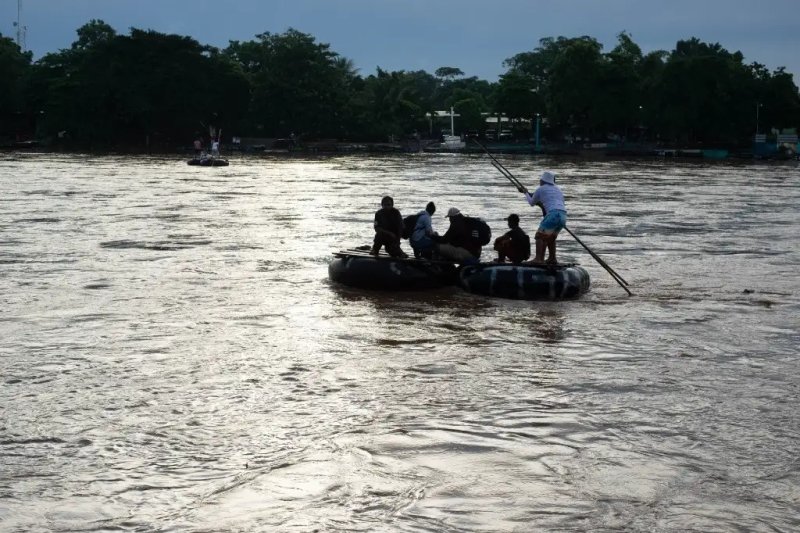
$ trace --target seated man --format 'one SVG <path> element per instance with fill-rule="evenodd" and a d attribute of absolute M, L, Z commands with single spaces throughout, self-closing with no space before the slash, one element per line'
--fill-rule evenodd
<path fill-rule="evenodd" d="M 381 202 L 382 208 L 375 212 L 374 224 L 375 234 L 373 246 L 370 253 L 374 255 L 378 255 L 382 246 L 385 246 L 387 253 L 392 257 L 397 257 L 404 258 L 409 257 L 400 249 L 400 237 L 402 232 L 403 224 L 401 213 L 397 209 L 393 207 L 393 199 L 389 196 L 385 196 Z"/>
<path fill-rule="evenodd" d="M 414 229 L 409 239 L 411 245 L 414 252 L 415 257 L 421 258 L 431 259 L 435 245 L 434 238 L 439 236 L 432 228 L 432 216 L 436 210 L 435 204 L 432 201 L 427 204 L 425 209 L 419 212 Z"/>
<path fill-rule="evenodd" d="M 512 214 L 507 217 L 508 226 L 510 230 L 500 237 L 497 238 L 494 243 L 494 248 L 498 253 L 497 262 L 505 262 L 506 256 L 513 263 L 520 263 L 530 257 L 530 241 L 529 237 L 519 226 L 520 220 L 518 214 Z"/>
<path fill-rule="evenodd" d="M 439 255 L 444 259 L 464 264 L 478 264 L 481 253 L 481 247 L 475 236 L 473 236 L 472 228 L 468 226 L 466 217 L 455 207 L 449 209 L 446 217 L 450 219 L 450 227 L 444 235 L 435 239 L 439 243 L 436 250 Z"/>

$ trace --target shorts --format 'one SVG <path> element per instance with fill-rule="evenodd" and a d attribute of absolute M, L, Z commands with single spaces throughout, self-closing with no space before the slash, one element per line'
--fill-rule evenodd
<path fill-rule="evenodd" d="M 566 211 L 560 210 L 553 210 L 544 217 L 539 225 L 538 232 L 546 236 L 556 236 L 566 225 L 567 219 L 567 215 Z"/>

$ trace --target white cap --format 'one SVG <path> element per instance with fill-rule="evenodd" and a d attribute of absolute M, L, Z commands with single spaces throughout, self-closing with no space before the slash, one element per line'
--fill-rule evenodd
<path fill-rule="evenodd" d="M 540 182 L 541 181 L 548 184 L 553 185 L 555 184 L 555 174 L 549 171 L 545 171 L 541 174 L 540 178 Z"/>
<path fill-rule="evenodd" d="M 460 210 L 454 207 L 450 207 L 448 211 L 446 217 L 451 217 L 456 216 L 461 214 Z"/>

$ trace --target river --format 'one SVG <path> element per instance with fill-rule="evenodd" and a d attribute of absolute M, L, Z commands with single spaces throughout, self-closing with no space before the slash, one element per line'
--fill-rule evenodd
<path fill-rule="evenodd" d="M 629 282 L 634 296 L 628 294 L 565 233 L 559 238 L 559 259 L 579 261 L 591 273 L 592 289 L 577 301 L 531 302 L 486 298 L 450 288 L 423 293 L 368 292 L 332 285 L 326 271 L 334 250 L 371 243 L 373 214 L 388 193 L 405 216 L 435 200 L 434 228 L 445 231 L 447 207 L 485 218 L 499 236 L 511 211 L 521 215 L 523 228 L 532 233 L 540 216 L 480 155 L 429 154 L 376 156 L 233 158 L 228 168 L 191 168 L 181 158 L 0 153 L 0 531 L 397 531 L 401 532 L 614 531 L 797 531 L 800 527 L 800 275 L 800 170 L 797 163 L 770 164 L 661 161 L 600 161 L 498 156 L 530 188 L 542 169 L 552 169 L 566 194 L 571 230 Z"/>

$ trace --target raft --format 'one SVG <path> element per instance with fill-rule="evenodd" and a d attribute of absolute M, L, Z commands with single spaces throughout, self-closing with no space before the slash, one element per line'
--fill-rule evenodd
<path fill-rule="evenodd" d="M 376 290 L 421 290 L 441 287 L 455 284 L 457 280 L 457 265 L 453 262 L 410 258 L 394 258 L 382 252 L 377 256 L 369 254 L 369 246 L 364 249 L 350 249 L 334 253 L 335 258 L 329 265 L 329 276 L 332 281 L 353 287 Z"/>
<path fill-rule="evenodd" d="M 187 161 L 187 165 L 198 166 L 228 166 L 229 164 L 228 160 L 219 158 L 194 158 Z"/>
<path fill-rule="evenodd" d="M 585 269 L 575 264 L 546 265 L 483 263 L 475 266 L 465 266 L 460 269 L 458 283 L 465 290 L 472 293 L 503 298 L 527 300 L 555 300 L 576 298 L 588 291 L 590 284 L 590 277 Z"/>

